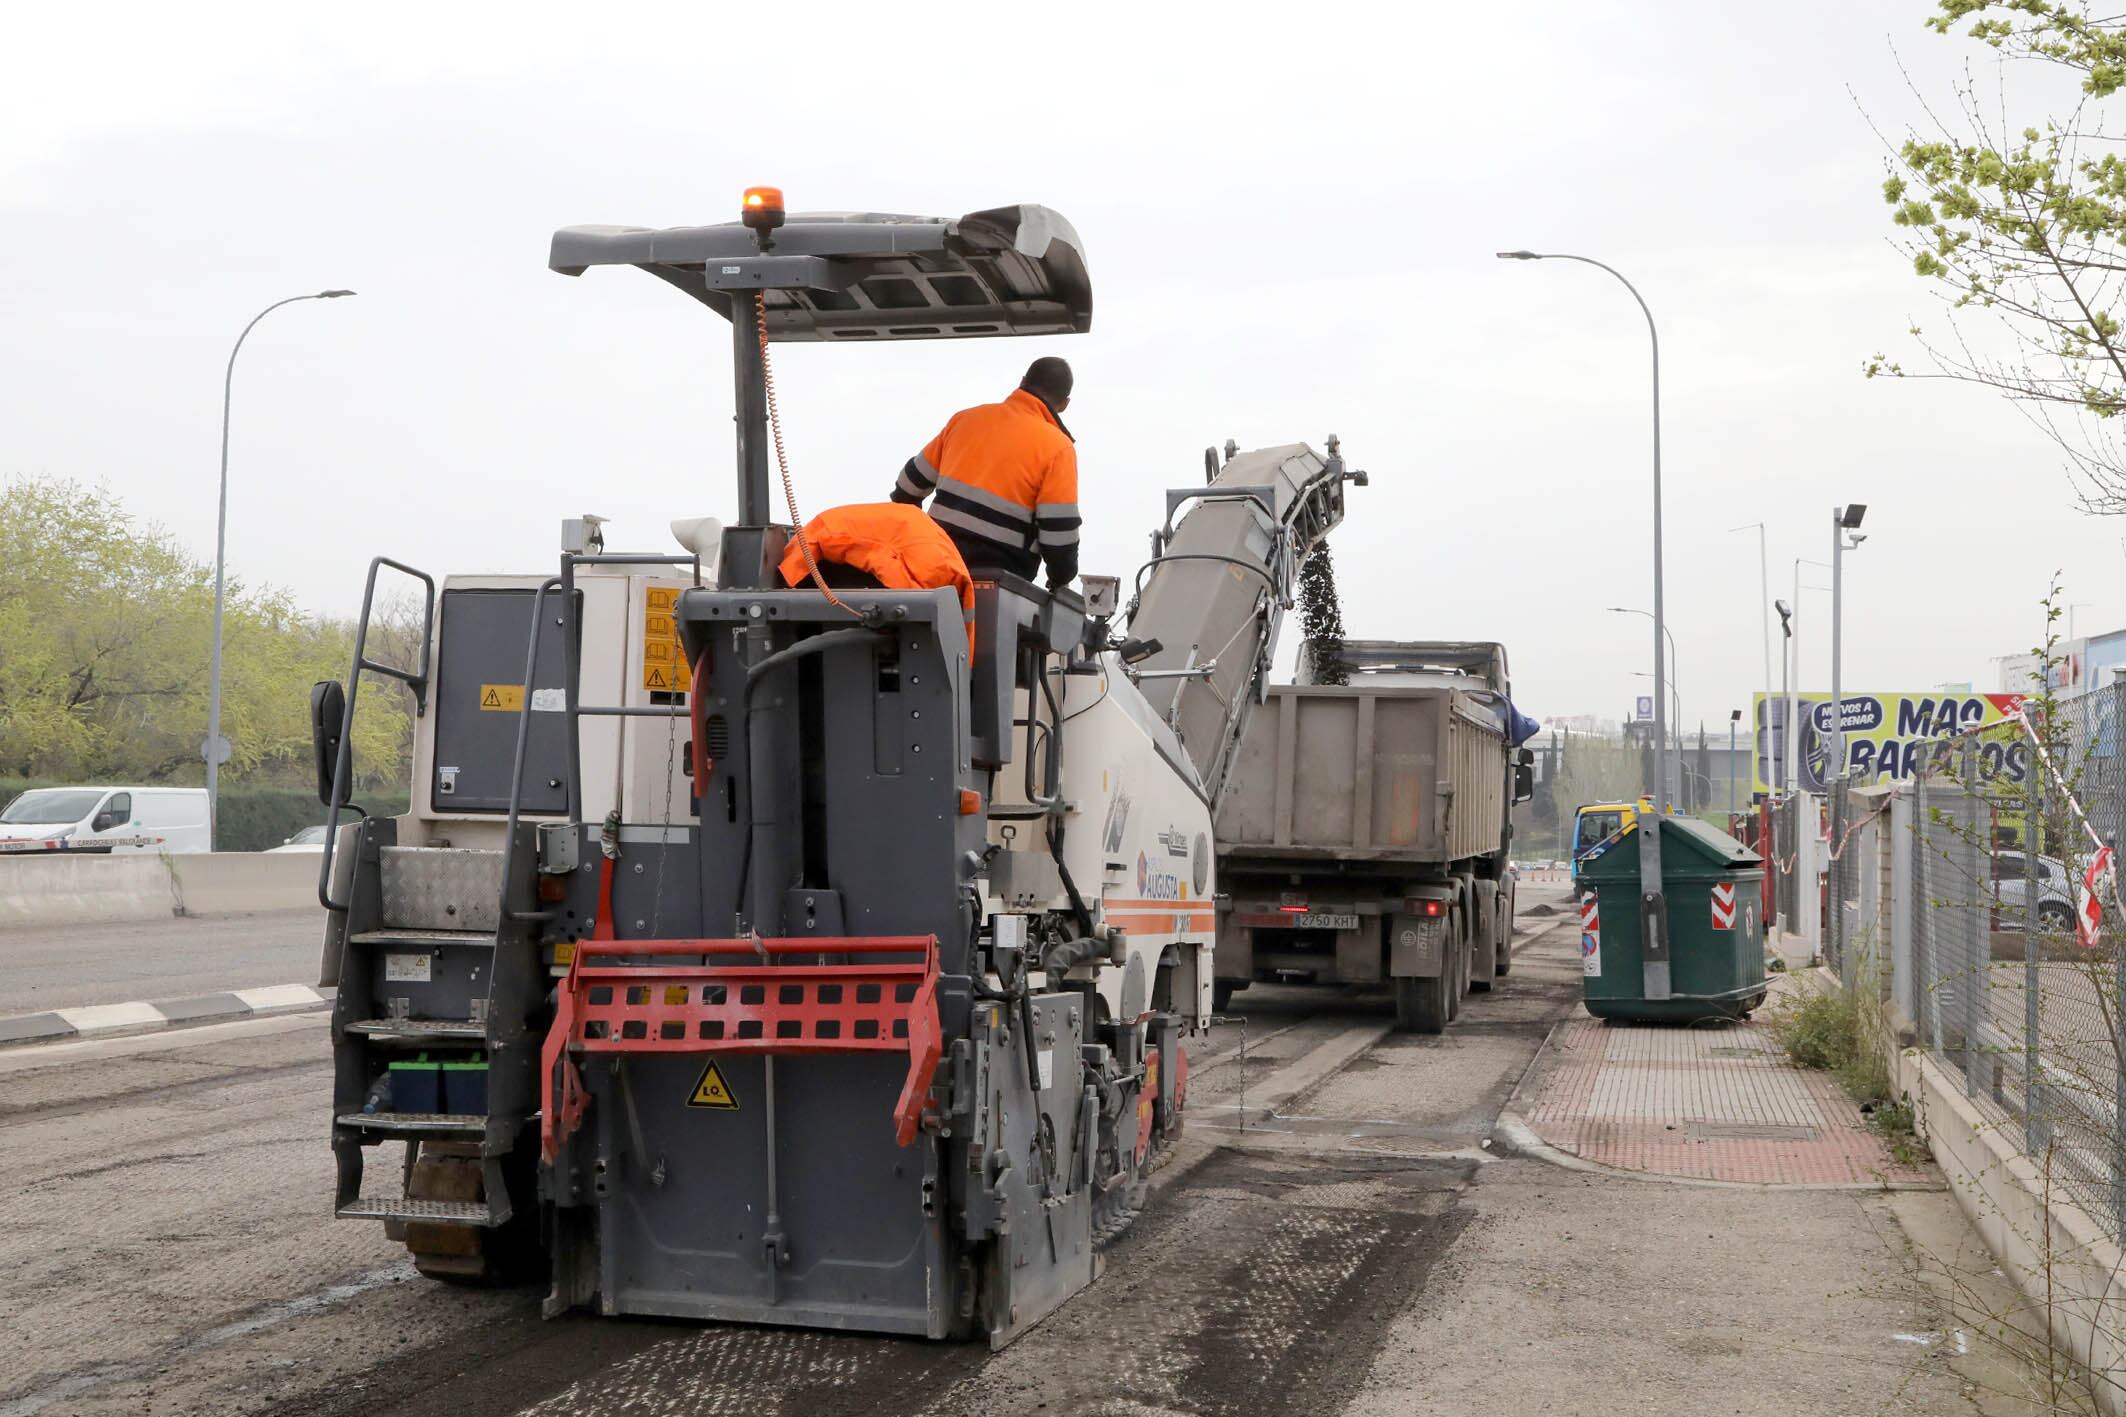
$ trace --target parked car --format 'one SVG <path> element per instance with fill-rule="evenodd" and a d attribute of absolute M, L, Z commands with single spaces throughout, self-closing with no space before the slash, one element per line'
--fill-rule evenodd
<path fill-rule="evenodd" d="M 322 853 L 326 839 L 326 827 L 321 824 L 307 827 L 288 838 L 281 844 L 267 850 L 267 854 L 282 853 Z"/>
<path fill-rule="evenodd" d="M 208 801 L 204 788 L 82 786 L 35 789 L 20 794 L 0 811 L 0 852 L 74 851 L 105 854 L 205 852 L 211 850 Z"/>
<path fill-rule="evenodd" d="M 2063 861 L 2043 855 L 2036 858 L 2038 875 L 2038 912 L 2041 929 L 2069 929 L 2075 924 L 2075 886 Z M 1995 851 L 1995 895 L 1999 910 L 1999 928 L 2011 930 L 2023 928 L 2029 884 L 2027 858 L 2020 850 Z"/>

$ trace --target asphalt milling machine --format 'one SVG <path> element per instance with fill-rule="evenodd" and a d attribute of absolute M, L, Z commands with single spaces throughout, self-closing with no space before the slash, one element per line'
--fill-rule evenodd
<path fill-rule="evenodd" d="M 778 194 L 754 189 L 738 223 L 670 229 L 568 227 L 552 238 L 554 271 L 629 265 L 663 280 L 730 322 L 735 376 L 737 519 L 675 522 L 680 553 L 607 552 L 596 517 L 567 520 L 555 574 L 444 578 L 381 557 L 371 565 L 350 678 L 312 692 L 320 793 L 331 814 L 319 892 L 328 911 L 338 1215 L 383 1220 L 431 1276 L 544 1278 L 549 1315 L 572 1309 L 1010 1341 L 1099 1275 L 1101 1243 L 1126 1224 L 1183 1120 L 1187 1038 L 1210 1025 L 1216 931 L 1213 814 L 1307 556 L 1341 520 L 1348 472 L 1335 443 L 1207 454 L 1202 481 L 1169 493 L 1152 558 L 1129 584 L 1086 576 L 1084 596 L 999 575 L 979 581 L 971 617 L 954 591 L 786 588 L 776 570 L 796 522 L 795 496 L 770 494 L 771 344 L 1084 333 L 1092 295 L 1079 237 L 1057 212 L 1025 204 L 943 219 L 861 214 L 784 215 Z M 402 683 L 418 709 L 411 809 L 387 819 L 351 802 L 353 724 L 364 680 Z M 367 647 L 380 578 L 409 578 L 423 611 L 419 663 L 386 663 Z"/>

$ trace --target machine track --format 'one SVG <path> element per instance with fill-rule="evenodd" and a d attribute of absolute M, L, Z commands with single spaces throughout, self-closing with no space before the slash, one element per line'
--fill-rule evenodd
<path fill-rule="evenodd" d="M 1176 1154 L 1183 1126 L 1178 1124 L 1170 1134 L 1154 1136 L 1144 1162 L 1135 1173 L 1108 1186 L 1097 1188 L 1093 1205 L 1092 1234 L 1095 1250 L 1102 1251 L 1125 1234 L 1146 1207 L 1150 1196 L 1150 1178 L 1170 1163 Z"/>

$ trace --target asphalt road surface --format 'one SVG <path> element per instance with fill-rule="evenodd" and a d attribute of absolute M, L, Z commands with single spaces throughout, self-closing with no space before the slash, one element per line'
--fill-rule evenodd
<path fill-rule="evenodd" d="M 82 1005 L 179 998 L 226 990 L 316 981 L 323 934 L 323 911 L 315 906 L 292 911 L 45 928 L 12 927 L 0 930 L 0 1017 Z"/>
<path fill-rule="evenodd" d="M 1258 985 L 1195 1057 L 1188 1132 L 1142 1217 L 1106 1254 L 1106 1275 L 1007 1350 L 818 1332 L 572 1317 L 543 1322 L 535 1289 L 462 1289 L 421 1280 L 376 1224 L 332 1220 L 326 1022 L 315 1014 L 0 1053 L 0 1414 L 283 1414 L 287 1417 L 559 1417 L 563 1414 L 962 1414 L 1436 1414 L 1570 1412 L 1795 1414 L 1974 1412 L 1944 1351 L 1895 1340 L 1941 1321 L 1912 1271 L 1897 1205 L 1947 1205 L 1942 1198 L 1675 1187 L 1572 1172 L 1502 1153 L 1490 1130 L 1554 1023 L 1577 1005 L 1575 938 L 1561 928 L 1525 944 L 1513 972 L 1440 1039 L 1391 1034 L 1381 1000 Z"/>

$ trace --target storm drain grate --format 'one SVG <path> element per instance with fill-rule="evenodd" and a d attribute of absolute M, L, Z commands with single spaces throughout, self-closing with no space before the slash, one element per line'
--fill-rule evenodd
<path fill-rule="evenodd" d="M 1687 1127 L 1688 1136 L 1695 1141 L 1736 1140 L 1813 1141 L 1820 1139 L 1821 1129 L 1813 1126 L 1797 1125 L 1700 1122 L 1690 1122 Z"/>

